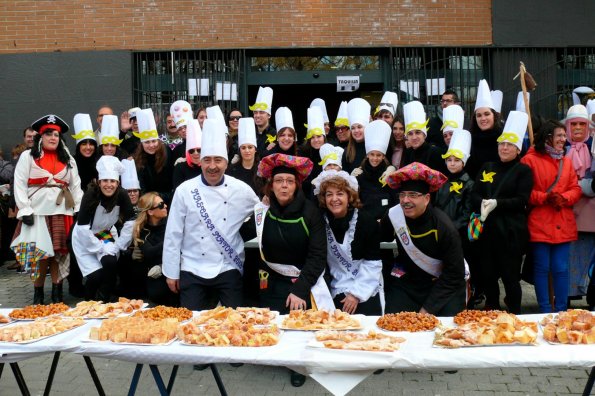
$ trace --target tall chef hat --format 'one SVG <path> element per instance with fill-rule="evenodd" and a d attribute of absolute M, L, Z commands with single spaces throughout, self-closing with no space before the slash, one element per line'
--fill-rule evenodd
<path fill-rule="evenodd" d="M 586 106 L 591 129 L 595 128 L 595 119 L 594 114 L 595 116 L 595 99 L 589 99 Z"/>
<path fill-rule="evenodd" d="M 182 100 L 178 100 L 173 103 L 170 107 L 170 115 L 173 116 L 176 127 L 179 128 L 183 126 L 187 126 L 193 116 L 191 105 L 186 101 Z"/>
<path fill-rule="evenodd" d="M 194 148 L 201 148 L 202 136 L 202 131 L 200 127 L 199 121 L 195 119 L 191 119 L 187 125 L 186 136 L 186 143 L 185 150 L 186 152 Z"/>
<path fill-rule="evenodd" d="M 253 146 L 257 147 L 256 130 L 254 120 L 252 117 L 244 117 L 239 120 L 238 133 L 238 148 L 245 144 L 253 145 Z"/>
<path fill-rule="evenodd" d="M 349 125 L 350 127 L 356 124 L 360 124 L 365 127 L 370 121 L 370 117 L 371 105 L 365 100 L 361 98 L 354 98 L 348 102 L 347 106 L 348 114 Z"/>
<path fill-rule="evenodd" d="M 374 113 L 378 113 L 382 110 L 387 110 L 394 116 L 396 113 L 398 102 L 398 95 L 394 92 L 386 91 L 383 95 L 379 105 Z"/>
<path fill-rule="evenodd" d="M 349 126 L 348 111 L 348 105 L 346 101 L 342 101 L 339 108 L 338 112 L 337 117 L 334 124 L 336 126 Z"/>
<path fill-rule="evenodd" d="M 255 104 L 248 107 L 252 111 L 265 111 L 270 115 L 271 113 L 273 96 L 273 92 L 272 88 L 268 87 L 259 87 L 259 89 L 256 100 Z"/>
<path fill-rule="evenodd" d="M 507 120 L 502 133 L 497 140 L 498 143 L 505 142 L 511 143 L 517 146 L 518 150 L 522 150 L 523 141 L 526 133 L 528 122 L 528 116 L 526 113 L 518 111 L 511 111 L 508 116 Z"/>
<path fill-rule="evenodd" d="M 137 112 L 141 110 L 139 107 L 133 107 L 128 110 L 129 118 L 131 120 L 137 117 Z"/>
<path fill-rule="evenodd" d="M 225 121 L 225 118 L 221 109 L 218 104 L 214 106 L 209 107 L 208 106 L 206 110 L 207 114 L 207 118 L 214 119 L 216 118 L 221 119 Z"/>
<path fill-rule="evenodd" d="M 453 131 L 457 129 L 463 128 L 464 120 L 464 111 L 461 106 L 454 104 L 443 109 L 443 124 L 441 128 L 442 132 Z"/>
<path fill-rule="evenodd" d="M 308 122 L 307 127 L 307 132 L 305 140 L 310 140 L 313 136 L 320 135 L 324 136 L 325 134 L 323 116 L 322 112 L 320 107 L 311 107 L 307 109 L 307 118 Z"/>
<path fill-rule="evenodd" d="M 98 172 L 98 180 L 115 180 L 120 181 L 120 175 L 124 172 L 124 167 L 118 158 L 114 156 L 107 156 L 105 155 L 100 157 L 96 164 L 96 168 Z"/>
<path fill-rule="evenodd" d="M 523 92 L 521 91 L 519 91 L 517 95 L 516 104 L 515 110 L 517 111 L 526 112 L 524 113 L 528 112 L 526 110 L 524 101 L 523 96 Z M 530 92 L 527 92 L 527 97 L 528 103 L 530 100 Z"/>
<path fill-rule="evenodd" d="M 137 174 L 135 163 L 133 160 L 123 159 L 121 163 L 123 167 L 123 172 L 121 175 L 121 182 L 122 188 L 127 190 L 138 189 L 140 190 L 140 185 Z"/>
<path fill-rule="evenodd" d="M 403 106 L 405 127 L 405 134 L 412 130 L 421 130 L 427 137 L 427 125 L 430 119 L 426 119 L 426 114 L 423 105 L 418 101 L 411 101 Z"/>
<path fill-rule="evenodd" d="M 290 109 L 286 107 L 279 107 L 275 113 L 275 124 L 277 128 L 277 134 L 284 128 L 289 128 L 295 131 L 293 120 L 292 113 Z"/>
<path fill-rule="evenodd" d="M 91 119 L 89 114 L 78 113 L 74 116 L 73 123 L 75 134 L 71 136 L 76 140 L 77 146 L 81 141 L 89 139 L 96 141 L 95 134 L 93 130 Z"/>
<path fill-rule="evenodd" d="M 342 157 L 344 150 L 341 146 L 334 146 L 328 143 L 326 143 L 321 146 L 319 153 L 322 160 L 318 164 L 322 166 L 323 171 L 327 165 L 331 164 L 335 164 L 342 168 Z"/>
<path fill-rule="evenodd" d="M 381 120 L 373 121 L 365 127 L 365 146 L 366 154 L 372 151 L 378 151 L 384 155 L 387 151 L 387 150 L 391 133 L 391 127 L 385 121 Z"/>
<path fill-rule="evenodd" d="M 327 112 L 326 105 L 324 100 L 320 98 L 316 98 L 311 102 L 310 107 L 318 107 L 321 109 L 323 117 L 324 123 L 328 123 L 329 121 L 328 113 Z"/>
<path fill-rule="evenodd" d="M 498 113 L 502 112 L 501 111 L 502 104 L 503 100 L 503 92 L 500 90 L 495 90 L 490 92 L 491 98 L 492 96 L 492 101 L 494 105 L 494 110 Z"/>
<path fill-rule="evenodd" d="M 143 142 L 158 139 L 158 134 L 155 119 L 151 108 L 147 108 L 136 112 L 138 127 L 139 132 L 133 132 L 134 136 L 138 137 L 142 143 Z"/>
<path fill-rule="evenodd" d="M 462 129 L 454 129 L 452 137 L 448 149 L 446 153 L 442 155 L 442 159 L 446 159 L 452 155 L 453 156 L 462 160 L 465 165 L 470 156 L 471 143 L 472 139 L 470 132 L 466 130 Z"/>
<path fill-rule="evenodd" d="M 482 79 L 479 83 L 477 91 L 476 103 L 475 104 L 474 111 L 480 108 L 485 107 L 495 110 L 495 106 L 492 98 L 489 86 L 486 80 Z"/>
<path fill-rule="evenodd" d="M 584 86 L 582 86 L 574 89 L 572 94 L 573 100 L 573 105 L 582 104 L 581 96 L 591 94 L 595 93 L 595 92 L 592 88 Z"/>
<path fill-rule="evenodd" d="M 224 120 L 218 119 L 211 119 L 207 118 L 204 122 L 203 126 L 202 135 L 201 159 L 210 156 L 222 157 L 228 160 L 227 153 L 226 135 L 228 131 Z"/>
<path fill-rule="evenodd" d="M 100 145 L 111 144 L 119 146 L 122 141 L 119 137 L 120 132 L 119 127 L 119 121 L 117 115 L 104 115 L 102 121 L 100 135 Z"/>

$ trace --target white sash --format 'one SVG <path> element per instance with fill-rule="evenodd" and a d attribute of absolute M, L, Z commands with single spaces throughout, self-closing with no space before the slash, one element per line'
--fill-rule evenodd
<path fill-rule="evenodd" d="M 262 234 L 267 211 L 268 211 L 269 207 L 261 203 L 255 204 L 255 219 L 259 249 L 262 259 L 271 269 L 280 274 L 285 276 L 297 278 L 301 272 L 298 268 L 292 265 L 273 263 L 266 260 L 262 251 Z M 327 285 L 323 278 L 324 270 L 311 290 L 311 295 L 314 301 L 317 310 L 335 311 L 335 308 L 333 300 Z"/>
<path fill-rule="evenodd" d="M 198 189 L 198 187 L 191 191 L 191 192 L 200 216 L 208 230 L 213 241 L 222 248 L 225 253 L 240 272 L 243 273 L 243 262 L 235 250 L 225 239 L 222 234 L 211 220 Z"/>

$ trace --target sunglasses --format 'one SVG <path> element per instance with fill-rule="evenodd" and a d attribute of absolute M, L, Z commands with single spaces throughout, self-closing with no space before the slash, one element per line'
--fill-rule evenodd
<path fill-rule="evenodd" d="M 159 202 L 158 204 L 151 208 L 152 210 L 157 209 L 164 209 L 166 205 L 164 201 Z"/>
<path fill-rule="evenodd" d="M 241 117 L 242 116 L 230 116 L 229 119 L 231 121 L 239 121 Z"/>
<path fill-rule="evenodd" d="M 192 148 L 194 149 L 189 149 L 188 152 L 189 154 L 200 153 L 201 151 L 201 149 L 199 148 Z"/>

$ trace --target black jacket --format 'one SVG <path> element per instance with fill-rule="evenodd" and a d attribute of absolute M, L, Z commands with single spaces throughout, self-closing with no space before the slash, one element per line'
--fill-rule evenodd
<path fill-rule="evenodd" d="M 457 230 L 466 229 L 468 224 L 471 212 L 471 193 L 474 182 L 465 171 L 455 174 L 448 173 L 449 179 L 437 192 L 435 202 L 435 206 L 445 212 L 452 221 Z"/>
<path fill-rule="evenodd" d="M 159 193 L 164 200 L 169 204 L 171 202 L 172 194 L 172 186 L 173 166 L 171 160 L 171 152 L 167 146 L 166 151 L 168 157 L 164 166 L 160 172 L 157 172 L 155 168 L 155 155 L 151 155 L 147 154 L 147 164 L 141 169 L 137 169 L 138 177 L 142 193 L 154 191 Z"/>
<path fill-rule="evenodd" d="M 140 248 L 143 254 L 143 263 L 147 270 L 147 271 L 154 266 L 162 264 L 162 259 L 163 245 L 167 219 L 164 219 L 156 225 L 146 224 L 140 233 L 140 238 L 144 241 L 140 244 Z"/>
<path fill-rule="evenodd" d="M 266 150 L 269 143 L 267 143 L 267 135 L 276 136 L 276 129 L 272 126 L 270 121 L 268 127 L 264 129 L 262 133 L 259 133 L 257 128 L 256 138 L 257 142 L 257 151 L 261 159 L 262 158 L 267 155 Z"/>
<path fill-rule="evenodd" d="M 391 189 L 388 185 L 382 186 L 379 179 L 388 166 L 383 162 L 375 168 L 371 166 L 368 160 L 366 159 L 363 166 L 363 172 L 357 178 L 359 186 L 359 195 L 363 206 L 360 212 L 366 212 L 376 220 L 381 219 L 387 213 L 388 209 L 392 207 L 398 203 L 395 190 Z"/>
<path fill-rule="evenodd" d="M 346 171 L 347 173 L 351 173 L 355 168 L 359 167 L 366 156 L 365 142 L 363 141 L 359 143 L 355 142 L 355 152 L 356 152 L 354 160 L 350 162 L 347 158 L 347 148 L 346 146 L 342 157 L 342 170 Z"/>
<path fill-rule="evenodd" d="M 354 238 L 351 244 L 351 254 L 353 260 L 380 260 L 380 229 L 379 224 L 374 217 L 359 209 L 355 229 Z M 349 227 L 349 223 L 353 217 L 354 210 L 350 209 L 345 217 L 336 220 L 331 213 L 326 210 L 326 215 L 331 229 L 336 240 L 339 244 L 343 243 L 344 237 Z"/>
<path fill-rule="evenodd" d="M 194 164 L 191 166 L 185 161 L 174 166 L 173 175 L 173 179 L 172 183 L 174 193 L 178 186 L 184 182 L 200 175 L 202 171 L 201 167 Z"/>
<path fill-rule="evenodd" d="M 498 144 L 497 139 L 502 133 L 502 127 L 496 125 L 493 129 L 486 131 L 476 130 L 478 131 L 471 131 L 472 139 L 469 161 L 466 163 L 465 170 L 474 181 L 478 174 L 479 169 L 486 163 L 499 161 L 498 150 Z"/>
<path fill-rule="evenodd" d="M 447 173 L 446 163 L 442 156 L 443 151 L 439 148 L 430 144 L 426 141 L 418 149 L 408 148 L 403 152 L 402 166 L 408 165 L 414 162 L 418 162 L 424 164 L 433 169 L 441 172 L 445 174 Z"/>
<path fill-rule="evenodd" d="M 293 201 L 283 208 L 272 194 L 270 200 L 270 207 L 264 223 L 262 241 L 262 252 L 267 261 L 274 263 L 293 265 L 302 271 L 299 277 L 289 292 L 307 301 L 312 286 L 316 283 L 326 266 L 327 246 L 325 228 L 320 211 L 311 201 L 305 198 L 303 193 L 299 189 Z"/>
<path fill-rule="evenodd" d="M 240 160 L 235 164 L 231 164 L 227 169 L 225 173 L 236 178 L 240 180 L 249 185 L 258 196 L 261 197 L 263 196 L 263 189 L 265 184 L 265 180 L 257 175 L 258 163 L 255 162 L 252 169 L 247 169 L 242 166 L 242 161 Z"/>

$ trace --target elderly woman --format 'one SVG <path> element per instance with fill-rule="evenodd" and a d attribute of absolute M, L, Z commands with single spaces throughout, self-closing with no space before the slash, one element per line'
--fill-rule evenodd
<path fill-rule="evenodd" d="M 67 259 L 68 251 L 66 242 L 73 222 L 73 214 L 79 210 L 82 194 L 76 162 L 69 153 L 63 139 L 63 134 L 68 131 L 68 125 L 57 115 L 47 115 L 34 122 L 31 127 L 37 131 L 32 149 L 22 152 L 16 166 L 14 176 L 14 195 L 18 211 L 16 216 L 19 221 L 11 247 L 16 254 L 19 264 L 31 269 L 31 276 L 34 282 L 34 304 L 44 304 L 44 285 L 48 266 L 52 277 L 52 302 L 62 302 L 62 281 L 68 274 L 68 264 Z"/>
<path fill-rule="evenodd" d="M 326 239 L 322 217 L 316 205 L 305 197 L 301 189 L 301 183 L 309 174 L 312 168 L 312 163 L 308 158 L 289 156 L 282 154 L 274 154 L 263 158 L 258 167 L 258 174 L 269 180 L 264 191 L 270 203 L 269 207 L 257 203 L 255 209 L 255 217 L 260 250 L 266 269 L 260 270 L 260 294 L 261 306 L 270 308 L 284 314 L 292 310 L 306 309 L 311 308 L 311 293 L 318 309 L 334 309 L 334 304 L 322 275 L 326 265 L 327 253 Z M 296 387 L 304 384 L 305 377 L 292 371 L 291 384 Z"/>
<path fill-rule="evenodd" d="M 479 260 L 486 298 L 485 309 L 500 309 L 499 290 L 498 280 L 502 278 L 506 294 L 504 300 L 510 312 L 520 314 L 522 291 L 520 285 L 520 277 L 522 258 L 526 250 L 529 237 L 526 210 L 533 185 L 533 178 L 531 170 L 528 166 L 519 162 L 519 157 L 528 121 L 526 113 L 515 111 L 509 113 L 504 133 L 498 139 L 498 149 L 499 161 L 486 163 L 480 170 L 472 190 L 471 205 L 475 213 L 480 213 L 483 224 L 483 231 L 479 238 Z"/>
<path fill-rule="evenodd" d="M 530 198 L 531 210 L 528 223 L 534 266 L 534 282 L 537 299 L 541 313 L 566 311 L 567 305 L 569 278 L 568 263 L 571 241 L 577 240 L 577 227 L 572 207 L 580 199 L 582 192 L 571 162 L 564 158 L 564 146 L 566 139 L 565 126 L 553 119 L 542 124 L 535 136 L 535 144 L 520 161 L 532 168 L 534 185 Z M 551 306 L 549 295 L 549 276 L 551 272 L 556 306 Z"/>
<path fill-rule="evenodd" d="M 98 179 L 97 184 L 90 186 L 83 197 L 76 224 L 73 230 L 72 239 L 73 250 L 76 255 L 81 272 L 86 279 L 85 288 L 85 300 L 92 300 L 98 299 L 107 302 L 113 300 L 117 275 L 117 263 L 121 250 L 126 250 L 131 241 L 132 229 L 134 218 L 134 211 L 127 193 L 120 185 L 119 178 L 125 168 L 115 156 L 103 156 L 97 161 Z M 119 234 L 114 226 L 121 218 L 123 226 Z"/>
<path fill-rule="evenodd" d="M 382 282 L 382 264 L 379 246 L 380 240 L 379 227 L 373 216 L 360 210 L 361 205 L 357 192 L 358 186 L 357 179 L 343 171 L 328 170 L 321 173 L 313 182 L 320 206 L 324 209 L 327 239 L 327 260 L 332 278 L 331 283 L 331 292 L 335 305 L 350 314 L 382 315 L 384 298 Z"/>

